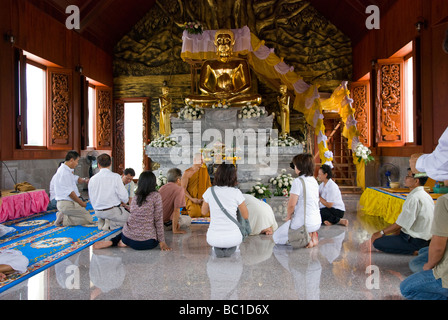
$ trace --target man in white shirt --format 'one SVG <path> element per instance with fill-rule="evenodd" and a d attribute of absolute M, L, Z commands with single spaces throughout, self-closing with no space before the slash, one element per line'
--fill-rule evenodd
<path fill-rule="evenodd" d="M 93 223 L 92 215 L 86 210 L 87 202 L 85 202 L 80 198 L 80 194 L 73 174 L 74 170 L 78 165 L 80 156 L 76 151 L 69 151 L 66 156 L 65 161 L 58 169 L 54 178 L 54 184 L 55 198 L 57 202 L 57 207 L 58 211 L 56 215 L 57 217 L 55 223 L 56 226 L 60 226 L 61 222 L 63 226 L 84 225 Z"/>
<path fill-rule="evenodd" d="M 50 201 L 47 207 L 47 211 L 57 209 L 57 202 L 55 198 L 55 193 L 54 184 L 56 173 L 52 178 L 50 182 L 49 191 L 49 197 Z M 73 173 L 73 177 L 76 183 L 79 184 L 84 183 L 88 183 L 89 179 L 87 178 L 81 178 Z M 61 163 L 60 161 L 58 168 L 63 164 L 65 164 L 63 160 Z"/>
<path fill-rule="evenodd" d="M 107 154 L 103 154 L 97 157 L 99 172 L 92 177 L 89 182 L 89 197 L 92 205 L 98 218 L 98 228 L 105 231 L 112 230 L 122 227 L 128 221 L 129 213 L 122 205 L 127 203 L 129 198 L 127 191 L 119 174 L 114 173 L 110 170 L 111 162 L 111 157 Z"/>
<path fill-rule="evenodd" d="M 434 201 L 430 195 L 425 191 L 423 187 L 428 177 L 415 178 L 411 170 L 412 169 L 408 169 L 408 174 L 405 179 L 405 184 L 411 191 L 402 207 L 402 211 L 394 224 L 380 231 L 373 234 L 371 239 L 374 247 L 379 250 L 387 253 L 408 254 L 416 254 L 420 249 L 428 246 L 431 238 L 431 227 L 434 216 Z"/>

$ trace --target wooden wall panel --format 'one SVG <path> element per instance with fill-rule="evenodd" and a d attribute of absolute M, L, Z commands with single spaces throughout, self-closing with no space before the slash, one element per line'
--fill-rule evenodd
<path fill-rule="evenodd" d="M 12 30 L 16 37 L 16 46 L 31 53 L 61 66 L 72 67 L 72 57 L 70 48 L 71 42 L 71 32 L 66 27 L 50 16 L 41 12 L 41 11 L 27 1 L 22 0 L 12 1 L 13 19 L 13 26 Z"/>
<path fill-rule="evenodd" d="M 105 52 L 101 49 L 97 47 L 92 43 L 84 38 L 79 38 L 79 49 L 81 53 L 79 57 L 79 63 L 83 68 L 83 74 L 91 79 L 99 82 L 106 86 L 113 87 L 113 60 L 111 55 Z"/>
<path fill-rule="evenodd" d="M 379 30 L 371 30 L 357 45 L 353 47 L 353 80 L 356 81 L 371 71 L 371 60 L 385 59 L 390 57 L 399 50 L 415 38 L 418 34 L 415 25 L 423 14 L 423 3 L 427 2 L 429 6 L 430 1 L 420 0 L 399 0 L 394 4 L 386 14 L 381 16 L 381 24 Z"/>

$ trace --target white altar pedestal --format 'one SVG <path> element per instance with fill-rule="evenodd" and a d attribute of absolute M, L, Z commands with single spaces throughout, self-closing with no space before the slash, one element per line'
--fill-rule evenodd
<path fill-rule="evenodd" d="M 269 178 L 276 177 L 284 169 L 293 174 L 292 170 L 289 165 L 295 155 L 303 153 L 303 145 L 288 147 L 271 147 L 266 145 L 270 138 L 277 138 L 277 130 L 272 130 L 273 115 L 252 119 L 244 119 L 238 118 L 238 112 L 242 108 L 216 109 L 207 108 L 203 117 L 199 120 L 191 121 L 172 118 L 172 132 L 171 137 L 178 141 L 179 146 L 168 148 L 156 148 L 147 146 L 146 153 L 151 160 L 160 164 L 160 169 L 164 175 L 171 168 L 177 167 L 183 172 L 193 165 L 193 156 L 205 147 L 211 149 L 218 142 L 224 143 L 227 148 L 236 147 L 235 155 L 241 159 L 237 160 L 239 188 L 244 192 L 248 191 L 255 183 L 260 182 L 269 185 Z"/>

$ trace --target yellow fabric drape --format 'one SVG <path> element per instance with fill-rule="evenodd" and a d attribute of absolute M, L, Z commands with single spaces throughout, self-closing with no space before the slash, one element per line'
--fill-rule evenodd
<path fill-rule="evenodd" d="M 191 197 L 198 199 L 202 199 L 204 192 L 211 186 L 211 182 L 210 177 L 208 173 L 207 168 L 204 164 L 197 172 L 192 175 L 188 181 L 187 190 Z M 185 196 L 186 202 L 186 206 L 188 214 L 192 217 L 202 217 L 201 210 L 201 205 L 193 203 L 193 202 Z"/>
<path fill-rule="evenodd" d="M 363 161 L 359 161 L 358 158 L 354 157 L 353 160 L 354 164 L 356 165 L 357 175 L 357 186 L 365 190 L 366 186 L 365 185 L 365 162 Z"/>
<path fill-rule="evenodd" d="M 367 188 L 362 194 L 360 200 L 360 206 L 361 212 L 367 215 L 380 217 L 386 222 L 391 224 L 395 222 L 401 212 L 405 200 L 382 192 L 376 190 L 371 188 Z"/>

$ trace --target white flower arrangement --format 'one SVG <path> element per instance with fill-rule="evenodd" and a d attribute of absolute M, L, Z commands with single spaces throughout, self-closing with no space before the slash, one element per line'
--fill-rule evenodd
<path fill-rule="evenodd" d="M 196 22 L 185 22 L 182 29 L 187 30 L 187 32 L 190 34 L 202 34 L 203 32 L 203 27 L 199 22 L 195 21 Z"/>
<path fill-rule="evenodd" d="M 280 136 L 279 138 L 275 139 L 270 139 L 268 142 L 268 146 L 284 147 L 295 146 L 299 145 L 300 143 L 298 140 L 288 135 L 284 136 Z"/>
<path fill-rule="evenodd" d="M 203 109 L 198 107 L 199 106 L 194 106 L 191 104 L 184 106 L 178 113 L 178 117 L 183 120 L 196 120 L 201 119 L 203 114 L 205 113 Z"/>
<path fill-rule="evenodd" d="M 227 109 L 231 106 L 230 105 L 225 99 L 221 100 L 216 104 L 213 104 L 212 107 L 213 109 L 218 108 Z"/>
<path fill-rule="evenodd" d="M 251 103 L 247 103 L 246 106 L 243 107 L 238 115 L 238 118 L 243 119 L 259 118 L 260 117 L 266 114 L 266 111 L 262 109 L 256 105 L 251 105 Z"/>
<path fill-rule="evenodd" d="M 167 184 L 167 177 L 162 174 L 162 171 L 159 171 L 159 175 L 156 179 L 156 184 L 157 182 L 156 189 L 157 190 L 159 190 L 163 185 Z"/>
<path fill-rule="evenodd" d="M 177 145 L 178 144 L 177 141 L 169 137 L 163 136 L 160 137 L 154 140 L 147 145 L 150 147 L 154 147 L 169 148 Z"/>
<path fill-rule="evenodd" d="M 269 187 L 259 182 L 255 185 L 252 188 L 248 193 L 255 197 L 259 199 L 270 198 L 272 195 L 271 190 L 270 192 Z"/>
<path fill-rule="evenodd" d="M 358 157 L 358 161 L 360 162 L 363 160 L 367 163 L 374 160 L 374 158 L 375 157 L 371 156 L 371 151 L 368 147 L 364 146 L 360 141 L 356 146 L 354 150 L 355 155 Z"/>
<path fill-rule="evenodd" d="M 269 181 L 273 186 L 276 190 L 274 193 L 274 196 L 283 196 L 288 197 L 290 189 L 291 189 L 292 183 L 294 179 L 291 174 L 287 174 L 287 173 L 286 169 L 282 169 L 281 174 L 274 178 L 271 178 Z"/>

